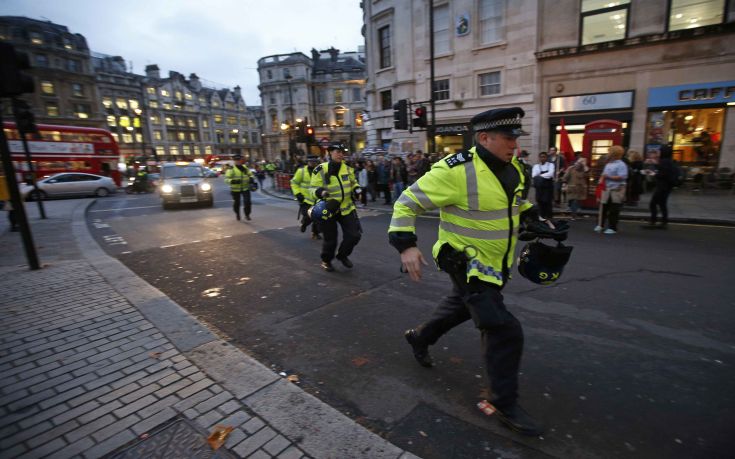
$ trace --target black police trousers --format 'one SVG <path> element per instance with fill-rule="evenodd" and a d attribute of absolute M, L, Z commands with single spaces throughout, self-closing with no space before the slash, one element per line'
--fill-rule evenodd
<path fill-rule="evenodd" d="M 512 405 L 518 399 L 518 375 L 524 342 L 523 330 L 520 323 L 505 307 L 502 294 L 498 286 L 473 278 L 468 285 L 464 273 L 450 274 L 453 285 L 452 293 L 439 304 L 428 321 L 416 328 L 420 340 L 427 345 L 434 345 L 439 338 L 453 328 L 472 318 L 467 304 L 470 303 L 475 307 L 484 306 L 503 311 L 504 323 L 481 330 L 481 349 L 492 393 L 491 403 L 501 409 Z"/>
<path fill-rule="evenodd" d="M 239 216 L 240 212 L 241 200 L 243 203 L 245 216 L 249 216 L 251 212 L 251 192 L 248 190 L 244 190 L 242 191 L 230 191 L 233 198 L 233 211 Z"/>
<path fill-rule="evenodd" d="M 362 230 L 356 210 L 354 210 L 346 215 L 337 214 L 336 216 L 328 221 L 319 223 L 319 228 L 323 234 L 323 240 L 321 256 L 322 261 L 330 262 L 335 256 L 338 240 L 338 233 L 337 224 L 342 227 L 343 239 L 336 254 L 337 258 L 341 258 L 348 257 L 361 239 Z"/>

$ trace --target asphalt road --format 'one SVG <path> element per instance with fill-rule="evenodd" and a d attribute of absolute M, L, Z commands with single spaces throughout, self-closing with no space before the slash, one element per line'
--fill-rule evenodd
<path fill-rule="evenodd" d="M 415 363 L 401 333 L 428 316 L 440 297 L 450 290 L 447 276 L 429 268 L 421 283 L 414 283 L 399 272 L 398 255 L 387 243 L 386 230 L 390 217 L 385 206 L 360 212 L 364 235 L 352 258 L 356 268 L 327 274 L 318 267 L 320 243 L 297 231 L 296 204 L 255 193 L 252 222 L 235 222 L 228 193 L 221 182 L 216 182 L 215 208 L 162 211 L 155 195 L 120 195 L 98 200 L 87 215 L 91 230 L 103 247 L 154 286 L 237 345 L 277 371 L 299 376 L 299 385 L 400 446 L 424 458 L 566 457 L 592 458 L 643 457 L 702 458 L 731 457 L 735 404 L 733 393 L 735 345 L 735 298 L 729 287 L 735 276 L 732 243 L 735 229 L 672 224 L 669 231 L 645 231 L 626 221 L 617 236 L 603 236 L 592 232 L 593 221 L 572 222 L 573 257 L 560 282 L 550 287 L 538 287 L 517 274 L 504 292 L 507 304 L 524 325 L 526 342 L 521 379 L 522 404 L 549 429 L 542 438 L 520 437 L 481 413 L 474 405 L 488 395 L 479 352 L 479 334 L 469 322 L 453 330 L 431 349 L 438 366 L 426 370 Z M 427 256 L 436 234 L 436 218 L 421 218 L 418 224 L 420 247 Z"/>

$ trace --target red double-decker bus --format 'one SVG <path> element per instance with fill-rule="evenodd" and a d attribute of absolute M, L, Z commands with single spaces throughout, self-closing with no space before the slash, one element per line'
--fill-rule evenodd
<path fill-rule="evenodd" d="M 97 128 L 70 126 L 37 124 L 38 133 L 26 136 L 36 179 L 56 173 L 73 171 L 84 172 L 111 177 L 119 187 L 121 183 L 121 175 L 117 167 L 120 157 L 118 145 L 109 131 Z M 28 170 L 23 144 L 14 122 L 5 122 L 3 126 L 16 171 L 25 175 Z"/>

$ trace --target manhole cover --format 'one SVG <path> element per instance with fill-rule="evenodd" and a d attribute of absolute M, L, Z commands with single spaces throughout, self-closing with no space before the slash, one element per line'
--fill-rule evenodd
<path fill-rule="evenodd" d="M 186 420 L 180 418 L 155 431 L 148 437 L 109 455 L 109 459 L 170 458 L 203 459 L 236 459 L 233 455 L 223 448 L 213 451 L 207 442 L 206 436 Z"/>

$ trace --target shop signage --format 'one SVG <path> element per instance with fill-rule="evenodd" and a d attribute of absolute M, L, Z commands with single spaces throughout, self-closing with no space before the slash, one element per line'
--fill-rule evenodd
<path fill-rule="evenodd" d="M 648 95 L 648 107 L 668 107 L 709 104 L 723 104 L 735 101 L 735 81 L 724 81 L 719 82 L 692 84 L 664 87 L 650 88 Z"/>
<path fill-rule="evenodd" d="M 435 131 L 435 135 L 443 135 L 462 134 L 469 131 L 469 127 L 464 124 L 457 124 L 453 125 L 448 125 L 436 126 Z"/>
<path fill-rule="evenodd" d="M 629 109 L 633 107 L 634 91 L 625 91 L 623 92 L 602 93 L 560 97 L 552 97 L 550 103 L 550 113 L 574 112 L 583 111 L 594 111 L 618 109 Z"/>

